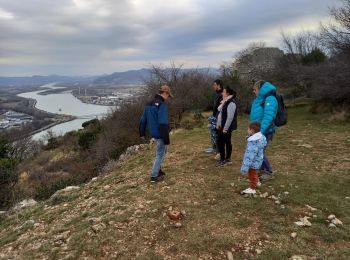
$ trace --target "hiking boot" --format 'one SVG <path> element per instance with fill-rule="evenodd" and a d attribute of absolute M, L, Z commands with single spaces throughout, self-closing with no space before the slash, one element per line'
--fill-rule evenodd
<path fill-rule="evenodd" d="M 219 167 L 225 166 L 226 162 L 225 161 L 221 161 L 221 159 L 217 164 L 216 166 Z"/>
<path fill-rule="evenodd" d="M 164 180 L 164 178 L 165 174 L 160 174 L 156 177 L 151 177 L 150 180 L 151 183 L 156 183 Z"/>
<path fill-rule="evenodd" d="M 160 174 L 156 177 L 157 181 L 158 182 L 163 181 L 165 177 L 165 174 Z"/>
<path fill-rule="evenodd" d="M 232 163 L 231 159 L 226 159 L 225 162 L 227 164 L 232 164 Z"/>
<path fill-rule="evenodd" d="M 158 177 L 161 176 L 165 176 L 166 175 L 165 172 L 163 172 L 160 168 L 159 172 Z"/>
<path fill-rule="evenodd" d="M 272 173 L 263 173 L 259 178 L 261 182 L 269 180 L 272 176 Z"/>
<path fill-rule="evenodd" d="M 245 194 L 256 194 L 256 190 L 249 188 L 248 188 L 244 190 L 240 193 Z"/>

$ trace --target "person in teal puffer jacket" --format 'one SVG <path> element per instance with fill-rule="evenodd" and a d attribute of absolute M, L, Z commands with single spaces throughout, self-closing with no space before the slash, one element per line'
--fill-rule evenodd
<path fill-rule="evenodd" d="M 253 91 L 256 96 L 253 102 L 251 107 L 250 118 L 250 122 L 258 121 L 261 125 L 261 132 L 266 138 L 268 144 L 271 141 L 275 132 L 277 128 L 273 122 L 276 116 L 278 108 L 278 104 L 277 100 L 274 95 L 276 92 L 276 87 L 270 83 L 262 80 L 259 80 L 254 84 Z M 266 179 L 270 177 L 273 171 L 270 163 L 266 155 L 266 145 L 264 152 L 264 159 L 260 171 L 262 175 L 262 179 Z"/>

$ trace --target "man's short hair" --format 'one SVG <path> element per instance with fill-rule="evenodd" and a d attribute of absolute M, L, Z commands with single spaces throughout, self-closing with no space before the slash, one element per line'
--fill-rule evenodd
<path fill-rule="evenodd" d="M 236 98 L 237 93 L 235 92 L 237 91 L 233 90 L 230 86 L 225 86 L 224 88 L 228 94 L 233 96 L 233 98 Z"/>
<path fill-rule="evenodd" d="M 220 86 L 221 89 L 223 89 L 223 81 L 219 79 L 215 79 L 217 80 L 214 80 L 214 84 L 215 83 Z"/>
<path fill-rule="evenodd" d="M 261 128 L 261 126 L 260 122 L 256 121 L 254 121 L 249 124 L 249 129 L 253 130 L 255 134 L 256 133 L 259 132 Z"/>

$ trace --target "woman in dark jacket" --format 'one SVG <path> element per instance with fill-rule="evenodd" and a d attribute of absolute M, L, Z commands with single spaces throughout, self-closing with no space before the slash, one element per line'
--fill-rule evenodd
<path fill-rule="evenodd" d="M 220 154 L 220 160 L 217 166 L 222 166 L 226 164 L 231 162 L 232 146 L 231 139 L 232 131 L 237 129 L 237 112 L 235 99 L 236 93 L 234 90 L 227 86 L 228 87 L 224 87 L 222 95 L 223 99 L 218 109 L 217 130 L 218 128 L 218 147 Z"/>

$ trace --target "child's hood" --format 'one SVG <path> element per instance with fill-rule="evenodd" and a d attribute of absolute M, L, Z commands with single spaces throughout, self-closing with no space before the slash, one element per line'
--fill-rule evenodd
<path fill-rule="evenodd" d="M 246 140 L 249 142 L 256 142 L 259 147 L 263 147 L 267 145 L 266 137 L 260 132 L 258 132 L 251 136 Z"/>

